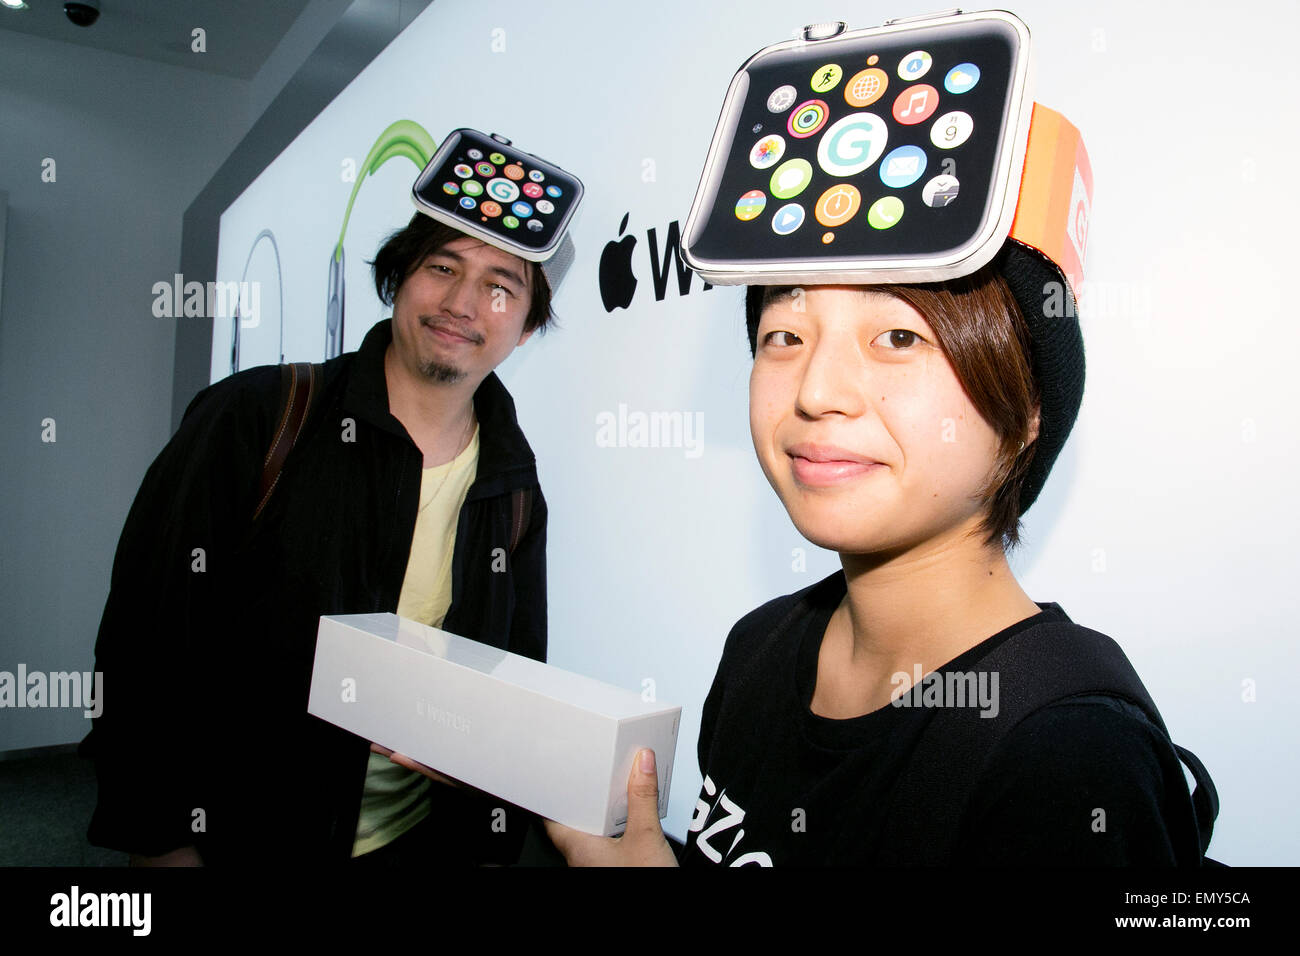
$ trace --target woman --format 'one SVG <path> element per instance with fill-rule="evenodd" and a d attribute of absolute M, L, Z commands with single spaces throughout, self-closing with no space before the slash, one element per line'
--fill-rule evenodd
<path fill-rule="evenodd" d="M 968 278 L 924 286 L 750 287 L 746 319 L 754 362 L 750 383 L 750 427 L 759 463 L 799 531 L 813 543 L 840 553 L 842 572 L 751 612 L 733 628 L 703 712 L 698 753 L 705 782 L 681 862 L 724 864 L 1166 864 L 1199 862 L 1201 847 L 1195 811 L 1175 752 L 1146 693 L 1113 641 L 1071 623 L 1059 606 L 1032 602 L 1010 572 L 1005 553 L 1018 544 L 1019 517 L 1036 497 L 1076 417 L 1084 379 L 1078 322 L 1043 309 L 1060 280 L 1035 254 L 1010 241 L 999 258 Z M 553 839 L 571 864 L 668 864 L 675 860 L 654 816 L 652 757 L 632 773 L 628 832 L 611 841 L 548 824 Z M 1054 698 L 1092 685 L 1076 674 L 1094 666 L 1130 700 L 1107 693 Z"/>

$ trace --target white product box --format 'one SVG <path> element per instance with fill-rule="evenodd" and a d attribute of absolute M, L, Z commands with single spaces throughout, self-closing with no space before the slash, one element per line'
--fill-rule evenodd
<path fill-rule="evenodd" d="M 627 783 L 636 751 L 648 746 L 656 752 L 660 818 L 666 815 L 681 708 L 644 701 L 639 693 L 609 685 L 388 613 L 324 616 L 320 620 L 308 709 L 311 714 L 509 802 L 585 832 L 610 836 L 623 832 L 627 815 Z"/>

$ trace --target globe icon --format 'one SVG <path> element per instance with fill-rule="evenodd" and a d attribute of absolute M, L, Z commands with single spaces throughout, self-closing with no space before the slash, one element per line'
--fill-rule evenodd
<path fill-rule="evenodd" d="M 870 96 L 874 96 L 880 88 L 880 81 L 873 76 L 865 76 L 857 82 L 853 84 L 853 95 L 859 99 L 864 100 Z"/>

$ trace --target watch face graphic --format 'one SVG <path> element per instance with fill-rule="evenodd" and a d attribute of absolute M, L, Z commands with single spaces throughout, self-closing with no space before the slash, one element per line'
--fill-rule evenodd
<path fill-rule="evenodd" d="M 1027 119 L 1028 32 L 1014 16 L 993 10 L 982 14 L 946 15 L 915 23 L 847 33 L 825 40 L 784 41 L 760 51 L 741 68 L 726 99 L 682 241 L 684 256 L 711 281 L 751 281 L 766 274 L 791 275 L 853 272 L 875 268 L 921 270 L 928 259 L 956 262 L 992 245 L 994 226 L 1009 228 L 1019 174 L 1011 159 L 1023 149 Z"/>
<path fill-rule="evenodd" d="M 580 180 L 555 165 L 516 148 L 506 140 L 490 137 L 475 130 L 461 128 L 450 134 L 417 178 L 412 194 L 415 205 L 427 214 L 532 261 L 545 261 L 556 249 L 583 193 Z M 457 186 L 455 191 L 445 187 L 447 182 Z"/>

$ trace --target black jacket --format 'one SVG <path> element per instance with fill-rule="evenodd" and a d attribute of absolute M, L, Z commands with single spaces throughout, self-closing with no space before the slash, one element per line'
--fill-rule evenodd
<path fill-rule="evenodd" d="M 123 528 L 96 647 L 96 669 L 104 673 L 105 706 L 81 750 L 96 761 L 100 797 L 89 828 L 89 842 L 149 856 L 195 843 L 208 863 L 271 859 L 289 862 L 345 861 L 351 852 L 368 758 L 368 743 L 305 713 L 319 615 L 396 611 L 416 521 L 423 462 L 421 452 L 389 409 L 383 359 L 393 333 L 387 319 L 370 329 L 360 349 L 324 363 L 308 419 L 258 523 L 251 522 L 260 475 L 280 409 L 280 370 L 275 365 L 249 369 L 211 385 L 193 399 L 176 434 L 148 470 Z M 546 655 L 545 541 L 547 513 L 530 448 L 517 423 L 513 401 L 496 375 L 490 373 L 473 396 L 481 435 L 477 473 L 458 518 L 452 569 L 452 602 L 442 625 L 448 631 L 542 661 Z M 508 806 L 504 831 L 493 803 L 435 784 L 433 824 L 444 829 L 449 859 L 510 859 L 517 855 L 528 820 Z M 532 487 L 531 521 L 511 556 L 511 491 Z"/>

